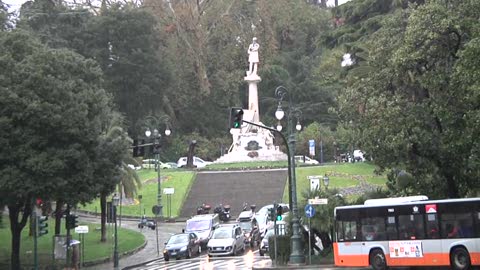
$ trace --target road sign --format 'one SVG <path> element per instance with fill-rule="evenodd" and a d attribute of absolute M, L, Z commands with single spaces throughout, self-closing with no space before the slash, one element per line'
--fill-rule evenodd
<path fill-rule="evenodd" d="M 152 208 L 152 213 L 156 215 L 160 215 L 162 211 L 162 206 L 156 205 L 155 204 Z"/>
<path fill-rule="evenodd" d="M 308 204 L 315 205 L 323 205 L 328 204 L 328 199 L 326 198 L 316 198 L 312 199 L 308 199 Z"/>
<path fill-rule="evenodd" d="M 87 226 L 79 226 L 75 227 L 75 233 L 81 234 L 88 233 L 89 231 L 89 227 Z"/>
<path fill-rule="evenodd" d="M 174 194 L 174 188 L 164 188 L 163 191 L 164 194 L 169 195 Z"/>
<path fill-rule="evenodd" d="M 315 214 L 315 210 L 313 206 L 309 204 L 308 203 L 305 207 L 305 213 L 308 218 L 312 218 Z"/>
<path fill-rule="evenodd" d="M 309 140 L 309 153 L 311 157 L 314 157 L 315 155 L 315 141 L 313 140 Z"/>
<path fill-rule="evenodd" d="M 310 179 L 310 190 L 313 191 L 320 190 L 320 179 L 318 178 L 312 178 L 314 179 Z"/>

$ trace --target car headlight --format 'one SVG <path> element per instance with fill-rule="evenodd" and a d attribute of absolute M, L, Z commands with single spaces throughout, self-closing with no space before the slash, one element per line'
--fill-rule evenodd
<path fill-rule="evenodd" d="M 245 237 L 248 238 L 250 237 L 250 233 L 245 233 Z"/>
<path fill-rule="evenodd" d="M 227 246 L 229 247 L 226 247 L 227 252 L 228 251 L 232 249 L 232 246 Z"/>
<path fill-rule="evenodd" d="M 185 246 L 181 248 L 180 251 L 186 251 L 187 250 L 187 246 Z"/>
<path fill-rule="evenodd" d="M 164 255 L 166 253 L 168 253 L 168 251 L 169 250 L 165 249 L 163 251 Z"/>

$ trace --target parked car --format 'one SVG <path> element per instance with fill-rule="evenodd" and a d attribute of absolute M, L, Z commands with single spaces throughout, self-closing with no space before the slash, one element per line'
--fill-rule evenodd
<path fill-rule="evenodd" d="M 197 157 L 193 157 L 193 163 L 194 167 L 199 168 L 203 168 L 208 165 L 212 164 L 212 162 L 205 161 L 200 158 Z M 180 168 L 185 167 L 187 164 L 187 157 L 181 157 L 177 162 L 177 167 Z"/>
<path fill-rule="evenodd" d="M 353 152 L 353 156 L 356 162 L 357 161 L 363 161 L 361 162 L 365 161 L 365 159 L 364 154 L 362 150 L 354 150 Z"/>
<path fill-rule="evenodd" d="M 300 163 L 312 165 L 316 165 L 320 163 L 317 160 L 309 158 L 310 157 L 302 155 L 300 156 L 295 156 L 295 161 L 296 163 Z"/>
<path fill-rule="evenodd" d="M 268 229 L 260 244 L 259 251 L 260 256 L 264 255 L 268 252 L 269 248 L 269 244 L 268 239 L 273 236 L 275 235 L 274 229 L 273 227 L 269 229 Z M 278 233 L 278 235 L 286 235 L 287 233 L 287 225 L 285 221 L 277 221 Z"/>
<path fill-rule="evenodd" d="M 148 169 L 155 169 L 156 167 L 156 159 L 146 159 L 142 161 L 142 167 Z M 166 163 L 164 163 L 160 161 L 160 169 L 171 169 L 172 167 L 170 164 Z"/>
<path fill-rule="evenodd" d="M 217 228 L 214 232 L 212 237 L 208 242 L 207 247 L 208 255 L 209 257 L 219 255 L 230 255 L 234 256 L 240 253 L 245 251 L 245 243 L 244 236 L 242 230 L 238 224 L 224 224 Z"/>
<path fill-rule="evenodd" d="M 199 255 L 201 253 L 201 249 L 199 239 L 195 233 L 180 233 L 171 236 L 167 242 L 165 243 L 165 247 L 163 252 L 164 260 L 167 261 L 171 258 L 177 258 L 175 259 L 186 258 L 190 258 L 195 255 Z"/>
<path fill-rule="evenodd" d="M 143 168 L 140 166 L 136 166 L 132 164 L 127 164 L 127 166 L 131 169 L 135 170 L 139 170 Z"/>

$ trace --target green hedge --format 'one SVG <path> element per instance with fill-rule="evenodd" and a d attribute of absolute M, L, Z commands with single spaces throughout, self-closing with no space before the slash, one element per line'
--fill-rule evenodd
<path fill-rule="evenodd" d="M 277 240 L 277 265 L 286 265 L 288 262 L 290 255 L 291 251 L 290 246 L 290 239 L 291 239 L 289 235 L 278 235 L 280 236 L 276 236 Z M 269 241 L 269 255 L 273 262 L 275 258 L 275 246 L 274 242 L 275 236 L 273 236 L 268 239 Z"/>

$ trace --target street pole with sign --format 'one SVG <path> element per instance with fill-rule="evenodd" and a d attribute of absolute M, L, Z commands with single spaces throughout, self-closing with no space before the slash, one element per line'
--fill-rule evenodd
<path fill-rule="evenodd" d="M 309 223 L 308 221 L 309 231 L 309 248 L 308 252 L 309 256 L 309 264 L 311 265 L 311 228 L 311 219 L 315 214 L 315 209 L 312 205 L 308 204 L 305 207 L 305 212 L 307 219 L 308 217 Z"/>

